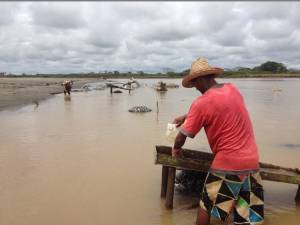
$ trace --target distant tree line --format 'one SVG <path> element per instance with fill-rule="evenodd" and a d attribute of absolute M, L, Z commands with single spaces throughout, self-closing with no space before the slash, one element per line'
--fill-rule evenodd
<path fill-rule="evenodd" d="M 251 69 L 252 68 L 248 68 L 242 67 L 237 70 L 240 71 L 246 71 L 263 72 L 282 73 L 288 72 L 288 70 L 286 66 L 282 63 L 280 63 L 272 61 L 268 61 L 258 66 L 257 66 Z"/>
<path fill-rule="evenodd" d="M 254 70 L 262 71 L 266 71 L 276 73 L 283 73 L 288 71 L 287 67 L 282 63 L 275 62 L 271 61 L 267 61 L 269 62 L 266 62 L 257 67 L 254 68 Z"/>
<path fill-rule="evenodd" d="M 110 71 L 98 72 L 80 73 L 58 74 L 43 74 L 39 73 L 34 75 L 31 75 L 23 73 L 21 76 L 32 77 L 89 77 L 97 77 L 106 79 L 111 78 L 132 78 L 130 77 L 139 78 L 180 78 L 184 76 L 189 73 L 189 68 L 180 72 L 175 72 L 171 71 L 162 73 L 163 72 L 153 73 L 149 73 L 142 71 L 130 72 Z M 268 61 L 260 65 L 252 68 L 246 67 L 238 67 L 234 69 L 229 69 L 225 70 L 223 75 L 220 77 L 253 77 L 276 76 L 281 76 L 294 77 L 292 76 L 300 77 L 300 70 L 293 69 L 289 69 L 282 63 L 272 61 Z M 13 77 L 18 75 L 7 74 L 7 76 L 11 76 Z"/>
<path fill-rule="evenodd" d="M 239 76 L 243 77 L 260 76 L 269 76 L 271 75 L 276 76 L 280 76 L 280 74 L 285 74 L 281 76 L 291 76 L 295 73 L 300 74 L 300 70 L 288 70 L 288 68 L 282 63 L 277 62 L 273 61 L 268 61 L 258 66 L 252 67 L 254 68 L 242 67 L 237 68 L 239 69 L 233 70 L 228 70 L 224 72 L 224 77 L 231 76 Z"/>
<path fill-rule="evenodd" d="M 296 76 L 300 76 L 300 70 L 293 69 L 289 69 L 282 63 L 277 62 L 273 61 L 268 61 L 258 66 L 252 67 L 254 68 L 244 67 L 238 67 L 237 69 L 233 69 L 225 70 L 223 75 L 220 77 L 261 77 L 274 75 L 275 76 L 282 76 L 291 77 L 295 75 Z M 178 77 L 184 76 L 184 75 L 189 73 L 188 69 L 177 74 Z"/>

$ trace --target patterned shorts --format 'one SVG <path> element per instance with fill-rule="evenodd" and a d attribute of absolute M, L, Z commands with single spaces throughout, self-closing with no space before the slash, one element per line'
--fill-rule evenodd
<path fill-rule="evenodd" d="M 231 211 L 233 211 L 234 225 L 240 225 L 261 224 L 264 219 L 264 202 L 262 182 L 259 172 L 250 173 L 246 175 L 237 175 L 215 172 L 209 172 L 206 179 L 200 201 L 200 207 L 210 213 L 210 215 L 215 217 L 222 221 L 226 221 Z"/>

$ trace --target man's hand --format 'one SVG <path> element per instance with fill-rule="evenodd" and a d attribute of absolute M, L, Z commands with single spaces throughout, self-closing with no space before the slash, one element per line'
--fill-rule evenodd
<path fill-rule="evenodd" d="M 181 148 L 177 149 L 172 148 L 172 156 L 175 157 L 179 158 L 183 158 L 183 150 Z"/>
<path fill-rule="evenodd" d="M 182 116 L 176 117 L 173 122 L 173 124 L 176 124 L 176 128 L 177 127 L 181 126 L 184 122 L 186 118 L 186 115 L 184 115 Z"/>

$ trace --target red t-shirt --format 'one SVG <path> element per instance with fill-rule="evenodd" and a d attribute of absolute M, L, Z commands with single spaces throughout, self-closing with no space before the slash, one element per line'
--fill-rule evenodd
<path fill-rule="evenodd" d="M 222 86 L 222 87 L 210 89 L 192 103 L 185 121 L 183 125 L 180 129 L 181 133 L 192 138 L 204 127 L 211 149 L 215 157 L 210 168 L 212 169 L 228 171 L 240 171 L 255 170 L 259 168 L 259 160 L 257 148 L 252 126 L 247 109 L 246 109 L 243 98 L 237 88 L 233 84 L 227 83 Z"/>

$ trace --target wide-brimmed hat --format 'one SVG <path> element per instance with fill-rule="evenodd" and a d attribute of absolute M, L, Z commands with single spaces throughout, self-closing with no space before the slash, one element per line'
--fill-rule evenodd
<path fill-rule="evenodd" d="M 191 68 L 189 74 L 184 77 L 182 81 L 182 83 L 183 87 L 190 88 L 194 86 L 192 82 L 191 81 L 196 78 L 201 76 L 212 75 L 219 75 L 223 73 L 225 69 L 210 66 L 205 58 L 198 58 L 197 60 L 192 63 Z"/>

